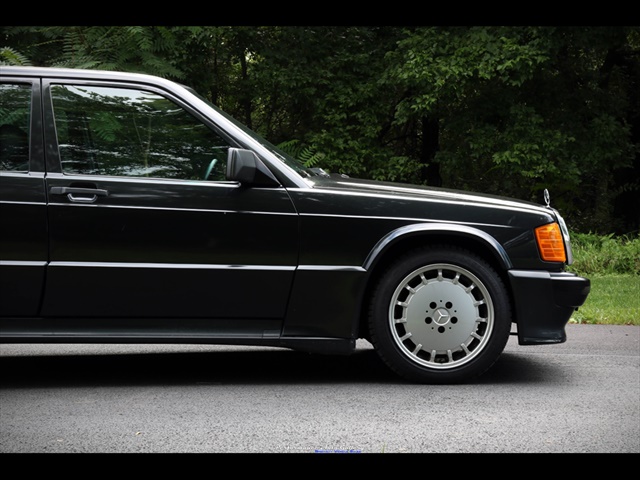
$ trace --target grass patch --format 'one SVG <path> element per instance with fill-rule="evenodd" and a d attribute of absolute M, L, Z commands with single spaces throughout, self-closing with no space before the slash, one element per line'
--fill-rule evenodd
<path fill-rule="evenodd" d="M 574 262 L 569 269 L 580 275 L 589 277 L 593 275 L 624 274 L 640 275 L 640 236 L 619 236 L 576 233 L 571 233 L 572 248 L 574 255 Z"/>
<path fill-rule="evenodd" d="M 588 276 L 591 281 L 591 292 L 584 305 L 574 313 L 570 321 L 572 323 L 593 324 L 628 325 L 640 325 L 640 275 L 624 274 L 597 274 Z"/>
<path fill-rule="evenodd" d="M 570 323 L 624 325 L 640 325 L 640 235 L 636 234 L 620 236 L 585 233 L 571 233 L 574 262 L 567 270 L 591 279 L 591 291 L 585 303 L 571 318 Z"/>

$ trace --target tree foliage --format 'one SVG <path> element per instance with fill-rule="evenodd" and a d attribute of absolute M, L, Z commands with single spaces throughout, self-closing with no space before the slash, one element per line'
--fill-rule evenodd
<path fill-rule="evenodd" d="M 551 190 L 553 205 L 562 210 L 572 225 L 584 231 L 631 233 L 640 227 L 639 97 L 640 59 L 640 28 L 632 27 L 471 26 L 467 27 L 260 26 L 122 26 L 76 27 L 0 27 L 0 63 L 11 64 L 78 67 L 147 72 L 189 84 L 238 119 L 276 143 L 282 143 L 310 165 L 359 177 L 426 184 L 507 195 L 539 202 L 543 188 Z"/>

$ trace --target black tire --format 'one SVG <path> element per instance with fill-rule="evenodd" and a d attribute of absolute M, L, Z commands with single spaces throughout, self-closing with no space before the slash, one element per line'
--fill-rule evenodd
<path fill-rule="evenodd" d="M 392 370 L 412 382 L 437 384 L 466 382 L 476 377 L 491 367 L 503 351 L 509 336 L 511 327 L 511 306 L 505 286 L 498 274 L 485 260 L 466 250 L 443 246 L 415 250 L 399 259 L 386 271 L 375 288 L 370 305 L 369 325 L 372 343 L 381 358 Z"/>

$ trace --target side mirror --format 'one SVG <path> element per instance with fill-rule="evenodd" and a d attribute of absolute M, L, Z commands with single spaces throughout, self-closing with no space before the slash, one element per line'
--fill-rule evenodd
<path fill-rule="evenodd" d="M 243 186 L 273 187 L 280 186 L 280 183 L 273 174 L 253 151 L 236 148 L 229 148 L 227 162 L 227 167 L 226 174 L 227 180 L 240 182 Z"/>

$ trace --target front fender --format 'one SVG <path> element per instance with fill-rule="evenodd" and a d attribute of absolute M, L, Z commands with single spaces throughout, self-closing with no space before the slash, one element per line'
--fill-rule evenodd
<path fill-rule="evenodd" d="M 369 253 L 362 267 L 367 271 L 370 271 L 387 250 L 397 243 L 407 238 L 418 235 L 427 234 L 432 234 L 462 237 L 480 242 L 492 252 L 503 269 L 508 270 L 513 267 L 512 263 L 507 253 L 501 244 L 493 237 L 487 233 L 476 228 L 464 225 L 439 223 L 437 224 L 414 224 L 404 226 L 390 232 L 378 241 L 377 243 Z"/>

